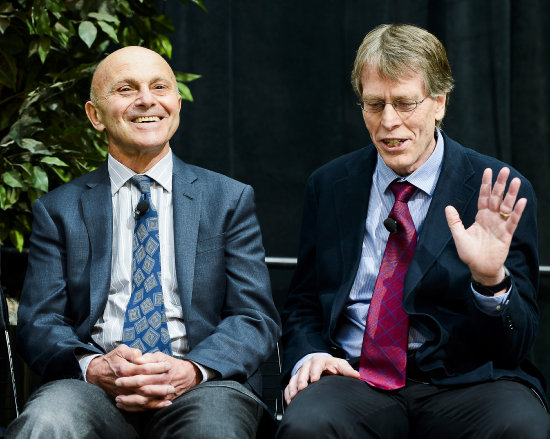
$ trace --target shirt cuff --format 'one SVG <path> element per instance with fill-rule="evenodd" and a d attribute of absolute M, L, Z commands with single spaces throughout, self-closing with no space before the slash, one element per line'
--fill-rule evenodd
<path fill-rule="evenodd" d="M 86 378 L 87 370 L 91 361 L 95 358 L 99 356 L 101 356 L 101 354 L 84 354 L 82 355 L 77 355 L 77 359 L 79 363 L 82 372 L 83 378 L 83 380 L 87 382 Z"/>
<path fill-rule="evenodd" d="M 316 353 L 311 353 L 306 355 L 303 357 L 297 362 L 292 370 L 291 376 L 294 376 L 301 367 L 305 361 L 306 362 L 309 359 L 316 355 L 319 355 L 332 356 L 332 355 L 326 352 L 314 352 Z"/>
<path fill-rule="evenodd" d="M 495 316 L 500 314 L 503 308 L 508 302 L 508 297 L 511 291 L 512 287 L 509 288 L 504 294 L 496 296 L 485 296 L 479 293 L 474 289 L 473 285 L 471 285 L 471 289 L 474 295 L 474 299 L 476 304 L 480 310 L 489 315 Z"/>
<path fill-rule="evenodd" d="M 188 361 L 190 361 L 197 366 L 197 367 L 200 371 L 202 375 L 202 378 L 201 383 L 212 380 L 212 379 L 217 378 L 219 374 L 214 370 L 195 362 L 191 360 Z"/>

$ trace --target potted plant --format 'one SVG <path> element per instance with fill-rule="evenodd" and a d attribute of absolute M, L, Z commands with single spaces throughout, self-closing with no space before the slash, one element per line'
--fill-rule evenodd
<path fill-rule="evenodd" d="M 121 46 L 138 45 L 148 47 L 167 57 L 171 58 L 172 46 L 166 34 L 174 30 L 172 22 L 167 16 L 155 12 L 155 3 L 142 0 L 14 0 L 0 2 L 0 245 L 9 246 L 21 252 L 27 241 L 31 228 L 31 206 L 35 199 L 51 189 L 95 168 L 106 158 L 106 139 L 89 124 L 83 107 L 88 95 L 91 76 L 98 62 L 113 50 Z M 200 76 L 177 72 L 178 87 L 183 99 L 193 100 L 186 83 Z M 203 0 L 190 0 L 204 10 Z M 189 0 L 179 0 L 186 5 Z"/>

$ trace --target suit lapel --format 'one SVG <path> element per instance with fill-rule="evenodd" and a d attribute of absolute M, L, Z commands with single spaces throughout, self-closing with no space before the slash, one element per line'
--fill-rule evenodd
<path fill-rule="evenodd" d="M 191 300 L 193 287 L 195 259 L 198 236 L 201 204 L 201 193 L 198 185 L 194 184 L 197 179 L 190 167 L 174 156 L 173 177 L 173 209 L 174 231 L 174 242 L 176 273 L 183 313 L 184 321 L 189 321 L 188 313 L 191 308 Z"/>
<path fill-rule="evenodd" d="M 91 250 L 90 273 L 90 329 L 93 322 L 97 321 L 103 311 L 107 300 L 110 287 L 112 248 L 112 212 L 111 191 L 107 163 L 105 162 L 91 177 L 87 185 L 89 189 L 82 194 L 81 199 L 83 218 L 88 234 Z"/>
<path fill-rule="evenodd" d="M 334 327 L 347 299 L 359 265 L 362 249 L 362 244 L 365 231 L 365 223 L 372 182 L 372 176 L 375 168 L 377 155 L 375 147 L 365 148 L 359 159 L 348 162 L 346 167 L 347 175 L 334 182 L 333 192 L 334 202 L 337 219 L 343 274 L 343 279 L 347 280 L 340 288 L 334 302 L 332 313 L 330 333 L 332 334 Z"/>
<path fill-rule="evenodd" d="M 442 168 L 422 229 L 413 258 L 407 272 L 404 289 L 405 302 L 425 274 L 438 258 L 452 236 L 446 220 L 444 209 L 448 205 L 454 206 L 459 213 L 464 211 L 469 204 L 477 202 L 476 194 L 479 188 L 473 185 L 471 180 L 475 173 L 473 168 L 464 152 L 463 147 L 443 134 L 445 147 Z"/>

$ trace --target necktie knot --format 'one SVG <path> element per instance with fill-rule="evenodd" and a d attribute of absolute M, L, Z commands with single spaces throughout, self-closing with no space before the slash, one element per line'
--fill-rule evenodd
<path fill-rule="evenodd" d="M 134 175 L 134 176 L 130 178 L 130 182 L 135 186 L 144 194 L 150 194 L 150 185 L 151 181 L 150 177 L 149 177 L 145 175 Z"/>
<path fill-rule="evenodd" d="M 390 188 L 395 196 L 395 200 L 407 203 L 417 188 L 410 183 L 405 181 L 406 182 L 395 182 L 391 183 Z"/>

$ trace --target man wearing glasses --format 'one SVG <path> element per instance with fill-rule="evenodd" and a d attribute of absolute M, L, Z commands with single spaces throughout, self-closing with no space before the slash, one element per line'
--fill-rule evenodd
<path fill-rule="evenodd" d="M 503 163 L 461 146 L 439 130 L 454 82 L 444 48 L 434 35 L 410 25 L 381 25 L 366 36 L 357 53 L 351 79 L 373 144 L 339 158 L 317 170 L 307 183 L 299 257 L 283 319 L 285 400 L 289 404 L 278 432 L 279 438 L 456 438 L 550 438 L 550 423 L 539 373 L 526 359 L 536 336 L 538 320 L 536 297 L 538 274 L 536 201 L 531 185 L 523 176 Z"/>

